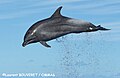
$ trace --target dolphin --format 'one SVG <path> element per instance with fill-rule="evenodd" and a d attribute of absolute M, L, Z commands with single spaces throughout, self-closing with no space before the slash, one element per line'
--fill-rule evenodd
<path fill-rule="evenodd" d="M 61 15 L 61 11 L 62 7 L 61 5 L 53 14 L 52 16 L 46 19 L 44 19 L 40 21 L 37 22 L 30 27 L 27 31 L 24 37 L 24 41 L 22 45 L 24 47 L 29 44 L 39 42 L 44 46 L 47 47 L 52 47 L 46 43 L 46 42 L 57 38 L 68 34 L 75 33 L 90 32 L 101 30 L 111 30 L 100 26 L 101 25 L 96 26 L 93 24 L 89 22 L 83 21 L 85 20 L 80 20 L 68 17 Z"/>

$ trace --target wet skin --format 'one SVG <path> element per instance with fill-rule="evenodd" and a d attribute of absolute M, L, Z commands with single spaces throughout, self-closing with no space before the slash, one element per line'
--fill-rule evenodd
<path fill-rule="evenodd" d="M 24 37 L 24 41 L 22 45 L 24 47 L 29 44 L 39 42 L 46 47 L 52 47 L 46 43 L 46 42 L 57 38 L 71 33 L 77 33 L 88 32 L 92 32 L 100 30 L 110 30 L 105 28 L 104 28 L 99 25 L 97 26 L 93 25 L 92 23 L 81 20 L 79 20 L 63 16 L 62 16 L 60 12 L 62 7 L 59 7 L 52 16 L 48 18 L 37 22 L 30 27 L 26 33 Z"/>

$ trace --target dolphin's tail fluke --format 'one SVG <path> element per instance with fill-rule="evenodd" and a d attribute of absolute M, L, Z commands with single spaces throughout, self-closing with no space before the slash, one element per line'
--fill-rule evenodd
<path fill-rule="evenodd" d="M 97 30 L 104 30 L 102 31 L 107 30 L 111 30 L 103 27 L 100 26 L 102 25 L 98 25 L 97 28 Z"/>

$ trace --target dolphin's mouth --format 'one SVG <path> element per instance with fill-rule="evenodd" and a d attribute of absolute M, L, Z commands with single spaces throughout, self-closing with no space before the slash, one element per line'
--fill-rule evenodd
<path fill-rule="evenodd" d="M 24 47 L 30 43 L 26 41 L 25 40 L 22 44 L 23 48 Z"/>
<path fill-rule="evenodd" d="M 24 41 L 22 44 L 23 48 L 24 47 L 29 44 L 32 43 L 36 42 L 33 40 L 35 39 L 31 39 L 27 41 Z"/>
<path fill-rule="evenodd" d="M 39 40 L 35 37 L 37 36 L 31 36 L 33 37 L 28 38 L 30 37 L 24 39 L 24 43 L 23 41 L 22 46 L 24 47 L 29 44 L 32 43 L 34 43 L 38 41 Z"/>
<path fill-rule="evenodd" d="M 23 42 L 22 45 L 24 47 L 27 45 L 26 42 Z"/>

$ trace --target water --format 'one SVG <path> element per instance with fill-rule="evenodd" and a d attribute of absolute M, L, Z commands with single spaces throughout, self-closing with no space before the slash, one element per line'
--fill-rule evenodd
<path fill-rule="evenodd" d="M 0 44 L 1 42 L 0 57 L 0 74 L 5 73 L 53 73 L 56 75 L 55 78 L 119 78 L 120 74 L 119 75 L 120 65 L 119 58 L 120 53 L 120 49 L 119 45 L 120 37 L 119 32 L 120 34 L 120 17 L 120 1 L 118 0 L 50 0 L 42 0 L 44 1 L 36 0 L 26 0 L 26 2 L 23 0 L 1 0 L 0 3 L 0 27 L 1 31 L 0 32 L 1 37 Z M 23 37 L 26 31 L 31 25 L 37 21 L 48 17 L 52 15 L 52 14 L 59 6 L 63 6 L 62 11 L 61 13 L 65 16 L 67 16 L 78 19 L 82 19 L 91 22 L 96 25 L 100 25 L 106 28 L 110 28 L 112 30 L 105 32 L 101 31 L 101 32 L 88 33 L 74 34 L 66 36 L 63 38 L 59 38 L 57 41 L 55 40 L 48 42 L 52 47 L 51 49 L 48 49 L 44 47 L 40 44 L 38 43 L 30 45 L 24 48 L 22 48 L 21 44 L 23 40 Z M 25 78 L 31 78 L 33 77 L 22 77 Z M 33 78 L 38 78 L 36 77 L 38 76 L 34 77 Z M 50 78 L 50 76 L 46 77 Z M 17 78 L 19 77 L 14 77 Z M 43 78 L 45 77 L 40 77 Z"/>

